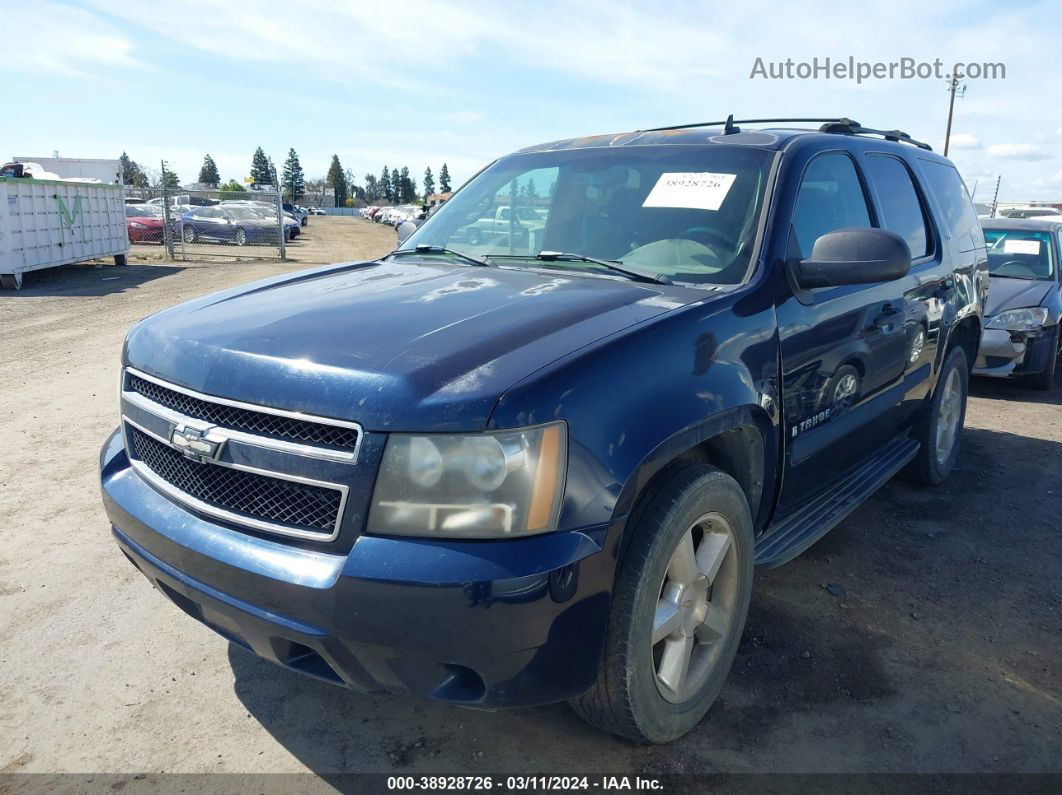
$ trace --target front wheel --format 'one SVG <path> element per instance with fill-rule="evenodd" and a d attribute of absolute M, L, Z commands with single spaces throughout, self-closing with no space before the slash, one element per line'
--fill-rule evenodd
<path fill-rule="evenodd" d="M 196 234 L 194 228 L 191 226 L 186 226 L 183 228 L 182 235 L 183 241 L 188 244 L 194 243 L 196 239 Z"/>
<path fill-rule="evenodd" d="M 749 606 L 753 575 L 754 544 L 751 517 L 745 496 L 732 477 L 706 464 L 690 464 L 662 473 L 646 502 L 632 517 L 630 543 L 624 552 L 615 586 L 604 655 L 593 688 L 571 703 L 576 712 L 594 727 L 641 742 L 664 743 L 684 735 L 701 720 L 721 690 L 735 656 Z"/>
<path fill-rule="evenodd" d="M 928 485 L 938 485 L 946 479 L 953 469 L 959 452 L 961 435 L 964 424 L 967 399 L 969 371 L 966 354 L 961 347 L 955 346 L 947 354 L 926 413 L 915 429 L 913 435 L 920 444 L 919 451 L 903 473 L 909 480 Z"/>
<path fill-rule="evenodd" d="M 235 242 L 238 246 L 245 246 L 247 243 L 247 235 L 245 230 L 239 227 L 235 232 L 234 238 Z"/>

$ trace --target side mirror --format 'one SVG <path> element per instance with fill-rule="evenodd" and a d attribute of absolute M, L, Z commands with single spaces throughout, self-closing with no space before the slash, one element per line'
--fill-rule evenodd
<path fill-rule="evenodd" d="M 794 275 L 800 287 L 811 288 L 884 282 L 901 278 L 909 272 L 912 256 L 907 242 L 895 232 L 873 228 L 838 229 L 820 237 L 815 241 L 811 257 L 794 263 Z"/>
<path fill-rule="evenodd" d="M 417 225 L 411 221 L 406 220 L 399 224 L 397 228 L 398 242 L 401 243 L 410 237 L 417 229 Z"/>

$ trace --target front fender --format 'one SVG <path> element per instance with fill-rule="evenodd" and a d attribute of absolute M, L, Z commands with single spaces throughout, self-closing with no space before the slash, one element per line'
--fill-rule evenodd
<path fill-rule="evenodd" d="M 699 304 L 685 306 L 614 335 L 559 359 L 506 391 L 495 407 L 488 425 L 493 428 L 520 427 L 558 419 L 566 420 L 569 430 L 569 466 L 559 525 L 560 530 L 619 522 L 626 516 L 647 480 L 670 460 L 722 432 L 750 425 L 761 435 L 764 460 L 762 470 L 770 481 L 759 490 L 759 504 L 750 506 L 758 521 L 774 494 L 778 449 L 778 346 L 773 304 L 761 293 L 735 290 Z"/>

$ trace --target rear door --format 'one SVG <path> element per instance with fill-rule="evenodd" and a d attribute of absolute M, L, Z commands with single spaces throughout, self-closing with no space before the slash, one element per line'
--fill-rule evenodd
<path fill-rule="evenodd" d="M 779 515 L 787 514 L 831 485 L 843 470 L 869 456 L 878 445 L 895 435 L 895 411 L 900 403 L 906 362 L 904 280 L 864 285 L 803 289 L 789 277 L 777 304 L 783 379 L 783 402 L 787 465 L 779 505 Z M 788 261 L 810 257 L 815 240 L 826 233 L 845 228 L 864 228 L 878 225 L 876 212 L 856 152 L 833 150 L 813 154 L 804 165 L 791 205 Z"/>

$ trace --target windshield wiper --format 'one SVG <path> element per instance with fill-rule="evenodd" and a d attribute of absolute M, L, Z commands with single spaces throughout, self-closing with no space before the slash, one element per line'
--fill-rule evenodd
<path fill-rule="evenodd" d="M 665 275 L 649 273 L 636 270 L 624 265 L 618 261 L 607 260 L 574 253 L 550 251 L 542 251 L 535 255 L 507 255 L 515 257 L 526 259 L 535 259 L 547 262 L 565 261 L 584 262 L 595 264 L 614 272 L 622 274 L 635 281 L 663 284 L 672 284 L 671 279 Z M 506 255 L 490 255 L 494 257 L 502 258 Z"/>
<path fill-rule="evenodd" d="M 472 265 L 479 267 L 496 267 L 489 262 L 477 258 L 451 249 L 440 246 L 425 244 L 420 244 L 412 249 L 397 249 L 389 253 L 387 257 L 394 257 L 413 254 L 428 255 L 442 254 L 456 257 Z"/>

